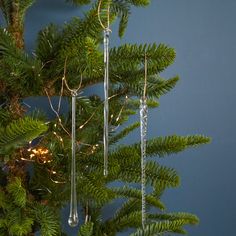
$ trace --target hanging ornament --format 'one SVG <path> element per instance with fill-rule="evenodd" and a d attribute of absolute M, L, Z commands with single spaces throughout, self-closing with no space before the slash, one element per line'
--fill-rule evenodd
<path fill-rule="evenodd" d="M 100 17 L 100 15 L 102 0 L 100 0 L 98 6 L 98 19 L 102 28 L 103 28 L 104 38 L 103 42 L 104 46 L 104 130 L 103 134 L 104 150 L 104 176 L 108 176 L 108 156 L 109 136 L 109 123 L 108 125 L 109 119 L 109 35 L 111 31 L 109 27 L 110 25 L 110 21 L 109 17 L 110 13 L 110 1 L 108 1 L 107 6 L 107 27 L 105 27 Z"/>
<path fill-rule="evenodd" d="M 146 171 L 145 173 L 146 165 L 146 152 L 147 132 L 147 116 L 148 112 L 146 95 L 147 77 L 147 62 L 146 53 L 145 56 L 145 75 L 144 90 L 142 98 L 140 100 L 140 114 L 141 134 L 141 184 L 142 204 L 141 210 L 142 214 L 142 227 L 144 230 L 146 219 Z"/>
<path fill-rule="evenodd" d="M 108 172 L 108 148 L 109 142 L 108 138 L 109 134 L 109 127 L 108 123 L 109 117 L 109 106 L 108 102 L 109 92 L 109 29 L 105 28 L 107 29 L 104 29 L 104 133 L 103 137 L 104 145 L 104 175 L 107 176 Z"/>
<path fill-rule="evenodd" d="M 72 137 L 71 144 L 72 142 L 71 151 L 71 187 L 70 206 L 70 212 L 68 220 L 68 224 L 72 227 L 73 227 L 77 226 L 79 221 L 78 217 L 77 206 L 77 200 L 76 181 L 76 156 L 75 158 L 76 150 L 76 145 L 77 147 L 76 138 L 76 104 L 77 92 L 78 91 L 74 90 L 71 92 L 72 96 Z"/>

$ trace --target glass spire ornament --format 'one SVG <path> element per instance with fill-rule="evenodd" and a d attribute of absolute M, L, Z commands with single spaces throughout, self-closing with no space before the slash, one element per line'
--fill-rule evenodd
<path fill-rule="evenodd" d="M 145 173 L 146 167 L 146 152 L 147 132 L 147 116 L 148 112 L 146 95 L 147 79 L 147 62 L 146 53 L 145 56 L 145 75 L 144 90 L 142 98 L 140 100 L 140 124 L 141 130 L 140 128 L 141 134 L 141 187 L 142 201 L 141 199 L 142 204 L 141 208 L 142 220 L 142 228 L 144 229 L 146 221 L 146 171 Z"/>
<path fill-rule="evenodd" d="M 70 206 L 70 212 L 68 220 L 68 224 L 72 227 L 73 227 L 77 226 L 79 221 L 78 217 L 77 206 L 77 200 L 76 181 L 76 156 L 75 158 L 77 144 L 76 141 L 76 104 L 77 92 L 78 91 L 74 90 L 71 92 L 72 96 L 72 131 L 71 150 L 71 187 Z"/>

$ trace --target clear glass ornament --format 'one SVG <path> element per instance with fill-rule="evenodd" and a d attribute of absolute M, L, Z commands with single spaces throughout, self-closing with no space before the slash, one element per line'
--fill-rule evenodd
<path fill-rule="evenodd" d="M 142 202 L 142 209 L 141 207 L 142 215 L 142 225 L 143 229 L 145 227 L 146 217 L 146 175 L 145 171 L 146 165 L 146 152 L 147 132 L 147 118 L 148 110 L 145 96 L 140 99 L 140 115 L 141 135 L 141 182 Z"/>
<path fill-rule="evenodd" d="M 108 137 L 109 133 L 109 123 L 108 125 L 109 119 L 109 106 L 108 102 L 109 96 L 109 29 L 104 29 L 104 132 L 103 136 L 104 148 L 104 175 L 107 176 L 108 172 L 108 149 L 109 141 Z"/>
<path fill-rule="evenodd" d="M 72 227 L 73 227 L 77 226 L 79 221 L 78 217 L 77 206 L 77 200 L 76 181 L 76 156 L 75 158 L 76 150 L 76 145 L 77 147 L 76 140 L 76 98 L 77 94 L 76 92 L 72 92 L 72 133 L 71 160 L 71 187 L 70 206 L 70 212 L 68 220 L 68 224 Z"/>

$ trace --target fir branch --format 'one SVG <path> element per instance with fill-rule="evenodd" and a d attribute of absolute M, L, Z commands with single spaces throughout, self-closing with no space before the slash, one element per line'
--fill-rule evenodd
<path fill-rule="evenodd" d="M 29 96 L 33 94 L 40 94 L 41 84 L 42 86 L 41 73 L 41 65 L 40 61 L 30 57 L 22 50 L 18 48 L 12 37 L 9 32 L 5 29 L 0 28 L 0 78 L 2 80 L 5 82 L 8 88 L 9 92 L 20 94 L 23 98 L 25 96 Z"/>
<path fill-rule="evenodd" d="M 162 233 L 167 233 L 174 232 L 180 228 L 185 224 L 185 221 L 183 220 L 178 220 L 170 221 L 166 220 L 160 222 L 148 224 L 144 229 L 139 229 L 134 233 L 133 233 L 129 236 L 144 236 L 148 235 L 153 236 L 158 235 L 162 235 Z"/>
<path fill-rule="evenodd" d="M 44 68 L 48 68 L 51 63 L 57 58 L 60 48 L 61 44 L 61 40 L 62 40 L 60 31 L 56 25 L 50 24 L 50 25 L 46 27 L 38 33 L 38 35 L 36 49 L 35 53 L 37 57 L 38 58 L 45 64 Z"/>
<path fill-rule="evenodd" d="M 141 191 L 137 189 L 133 188 L 126 187 L 123 187 L 119 188 L 112 188 L 111 190 L 119 196 L 124 197 L 130 199 L 136 199 L 140 201 L 140 202 L 141 203 Z M 147 194 L 149 195 L 146 195 L 146 202 L 151 206 L 153 206 L 161 210 L 164 210 L 165 208 L 164 204 L 158 199 L 152 195 L 151 194 Z M 140 204 L 140 206 L 142 205 Z"/>
<path fill-rule="evenodd" d="M 23 146 L 28 142 L 31 141 L 47 130 L 47 125 L 41 121 L 35 120 L 29 117 L 26 117 L 19 119 L 12 122 L 4 128 L 5 127 L 0 127 L 0 152 L 5 153 L 9 151 L 18 147 Z"/>
<path fill-rule="evenodd" d="M 19 236 L 24 236 L 30 233 L 32 230 L 33 223 L 34 223 L 32 218 L 27 217 L 23 216 L 21 212 L 19 211 L 12 211 L 8 213 L 7 218 L 6 227 L 10 235 Z"/>
<path fill-rule="evenodd" d="M 90 175 L 84 176 L 86 175 L 81 176 L 78 182 L 78 189 L 83 192 L 83 196 L 79 196 L 81 202 L 85 202 L 89 200 L 92 200 L 96 206 L 101 206 L 106 203 L 111 201 L 114 197 L 114 193 L 108 188 L 105 185 L 105 183 L 104 178 L 100 178 L 96 175 L 98 174 L 91 173 Z"/>
<path fill-rule="evenodd" d="M 171 221 L 176 220 L 183 220 L 188 224 L 190 224 L 195 225 L 199 223 L 199 219 L 196 215 L 188 213 L 182 212 L 177 212 L 179 213 L 174 213 L 156 214 L 148 214 L 148 218 L 150 219 L 157 220 L 167 220 Z"/>
<path fill-rule="evenodd" d="M 9 204 L 7 200 L 7 196 L 5 192 L 4 192 L 2 188 L 0 188 L 0 208 L 5 209 L 7 209 L 9 206 Z M 1 222 L 0 224 L 0 229 L 1 227 Z"/>
<path fill-rule="evenodd" d="M 57 236 L 60 228 L 57 214 L 55 214 L 55 210 L 47 206 L 39 204 L 36 204 L 33 209 L 33 214 L 36 221 L 37 222 L 40 224 L 40 231 L 41 235 L 46 236 Z"/>
<path fill-rule="evenodd" d="M 89 222 L 85 224 L 80 227 L 78 234 L 78 236 L 92 236 L 93 234 L 93 223 L 91 222 Z"/>
<path fill-rule="evenodd" d="M 209 137 L 201 136 L 203 135 L 182 136 L 172 135 L 173 136 L 160 137 L 149 140 L 148 139 L 147 146 L 147 155 L 152 157 L 158 155 L 159 157 L 163 157 L 171 154 L 180 152 L 188 148 L 197 147 L 204 144 L 208 144 L 211 140 Z M 133 146 L 137 152 L 140 152 L 140 144 L 134 144 Z"/>
<path fill-rule="evenodd" d="M 138 128 L 140 125 L 140 123 L 139 122 L 135 122 L 135 123 L 125 128 L 117 134 L 110 138 L 109 143 L 111 145 L 116 143 L 121 139 L 125 137 L 131 132 Z"/>
<path fill-rule="evenodd" d="M 147 183 L 151 183 L 149 184 L 154 185 L 158 182 L 162 184 L 166 187 L 178 187 L 180 183 L 180 179 L 177 173 L 174 169 L 161 166 L 155 162 L 148 162 L 146 165 L 146 175 Z M 141 170 L 140 164 L 137 164 L 137 160 L 132 164 L 134 165 L 122 165 L 122 167 L 120 167 L 120 172 L 117 173 L 117 177 L 116 178 L 126 182 L 133 183 L 140 183 L 141 179 L 140 172 L 140 168 Z"/>
<path fill-rule="evenodd" d="M 10 218 L 9 222 L 7 223 L 8 225 L 8 230 L 10 234 L 10 235 L 19 236 L 24 236 L 28 234 L 32 231 L 32 227 L 34 222 L 32 218 L 24 217 L 23 217 L 15 212 L 10 212 L 8 216 L 8 218 Z"/>
<path fill-rule="evenodd" d="M 134 5 L 138 7 L 142 7 L 146 6 L 150 4 L 150 0 L 127 0 L 130 2 Z"/>
<path fill-rule="evenodd" d="M 177 76 L 176 76 L 167 80 L 163 79 L 156 75 L 157 76 L 151 76 L 148 78 L 147 89 L 147 96 L 153 98 L 158 98 L 173 89 L 178 81 L 179 81 L 179 77 Z M 144 84 L 142 77 L 141 76 L 140 82 L 136 81 L 124 82 L 124 86 L 126 86 L 129 93 L 135 95 L 142 96 Z"/>
<path fill-rule="evenodd" d="M 8 193 L 12 196 L 14 204 L 17 206 L 22 208 L 25 207 L 26 203 L 26 191 L 24 187 L 23 188 L 21 179 L 16 177 L 16 178 L 7 185 L 7 189 Z"/>
<path fill-rule="evenodd" d="M 157 46 L 156 44 L 148 45 L 136 45 L 126 44 L 116 48 L 112 48 L 110 51 L 110 58 L 111 64 L 114 63 L 120 65 L 118 64 L 124 65 L 125 63 L 127 68 L 129 65 L 131 69 L 133 63 L 137 63 L 137 65 L 139 65 L 143 62 L 145 53 L 146 53 L 149 67 L 150 66 L 155 66 L 158 73 L 163 71 L 166 68 L 173 63 L 176 55 L 174 49 L 167 46 L 168 45 L 161 44 Z"/>

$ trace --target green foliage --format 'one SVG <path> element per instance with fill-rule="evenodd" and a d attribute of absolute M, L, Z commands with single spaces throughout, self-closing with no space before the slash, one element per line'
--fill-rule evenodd
<path fill-rule="evenodd" d="M 54 236 L 58 235 L 59 229 L 58 216 L 56 215 L 60 213 L 56 212 L 51 208 L 50 207 L 38 204 L 37 203 L 34 207 L 34 215 L 35 219 L 40 225 L 40 231 L 41 235 L 46 236 Z"/>
<path fill-rule="evenodd" d="M 4 18 L 7 24 L 10 25 L 12 22 L 14 18 L 13 12 L 15 11 L 18 13 L 19 19 L 23 24 L 24 17 L 28 8 L 33 4 L 34 0 L 29 0 L 19 1 L 15 2 L 11 0 L 0 0 L 0 7 L 3 13 Z"/>
<path fill-rule="evenodd" d="M 125 128 L 117 134 L 112 137 L 109 141 L 109 143 L 110 145 L 116 143 L 120 140 L 125 137 L 131 132 L 136 129 L 140 126 L 140 123 L 139 122 L 135 122 L 135 123 Z"/>
<path fill-rule="evenodd" d="M 15 211 L 9 213 L 8 218 L 9 219 L 7 223 L 8 231 L 10 234 L 11 235 L 18 236 L 22 236 L 26 235 L 31 232 L 33 223 L 34 222 L 32 218 L 28 218 L 24 217 L 23 219 L 22 214 L 23 213 Z"/>
<path fill-rule="evenodd" d="M 22 186 L 21 180 L 19 178 L 15 178 L 7 187 L 7 191 L 12 195 L 14 204 L 19 207 L 25 207 L 26 203 L 26 191 Z"/>
<path fill-rule="evenodd" d="M 148 218 L 150 219 L 161 220 L 171 220 L 169 221 L 176 220 L 184 220 L 189 224 L 190 224 L 194 225 L 199 223 L 199 220 L 197 216 L 189 213 L 179 212 L 177 213 L 173 213 L 157 214 L 148 214 Z"/>
<path fill-rule="evenodd" d="M 39 95 L 39 88 L 42 84 L 41 77 L 41 71 L 42 67 L 41 63 L 37 60 L 27 55 L 27 53 L 20 49 L 18 49 L 12 37 L 8 31 L 4 28 L 0 28 L 0 79 L 5 82 L 7 87 L 9 91 L 13 92 L 22 96 L 30 96 L 31 94 L 38 93 Z"/>
<path fill-rule="evenodd" d="M 10 112 L 5 109 L 0 109 L 0 126 L 2 127 L 6 126 L 9 122 L 11 116 Z"/>
<path fill-rule="evenodd" d="M 66 2 L 72 3 L 76 5 L 85 5 L 90 3 L 92 1 L 90 0 L 66 0 Z"/>
<path fill-rule="evenodd" d="M 91 222 L 89 222 L 81 226 L 79 232 L 78 231 L 78 236 L 92 236 L 93 234 L 93 223 Z"/>
<path fill-rule="evenodd" d="M 139 200 L 141 200 L 141 191 L 137 189 L 133 188 L 123 187 L 121 188 L 112 188 L 112 191 L 118 195 L 118 196 L 123 197 Z M 146 196 L 146 200 L 147 204 L 148 204 L 157 208 L 161 210 L 164 210 L 165 208 L 164 204 L 157 198 L 150 194 L 147 194 Z M 119 213 L 121 212 L 123 211 L 119 211 Z"/>
<path fill-rule="evenodd" d="M 57 57 L 59 49 L 60 49 L 60 40 L 62 39 L 60 33 L 58 29 L 55 25 L 52 24 L 46 27 L 38 33 L 37 44 L 36 52 L 35 53 L 38 59 L 39 58 L 43 63 L 47 63 L 44 65 L 47 67 L 50 62 L 56 57 Z"/>
<path fill-rule="evenodd" d="M 171 48 L 164 44 L 161 44 L 157 46 L 156 44 L 148 45 L 137 45 L 125 44 L 121 46 L 116 48 L 112 48 L 110 51 L 110 58 L 111 62 L 117 62 L 113 64 L 112 63 L 110 64 L 116 66 L 122 63 L 123 65 L 125 64 L 127 68 L 132 68 L 132 63 L 135 62 L 139 63 L 144 62 L 144 57 L 146 53 L 149 67 L 155 67 L 156 72 L 160 73 L 162 71 L 173 63 L 176 56 L 175 49 Z"/>
<path fill-rule="evenodd" d="M 29 117 L 25 117 L 12 122 L 10 124 L 5 127 L 0 127 L 0 153 L 7 153 L 13 149 L 18 148 L 16 147 L 24 146 L 27 142 L 31 141 L 47 130 L 47 125 L 41 121 L 35 120 Z"/>
<path fill-rule="evenodd" d="M 103 28 L 98 19 L 98 9 L 99 1 L 81 0 L 66 0 L 78 6 L 90 4 L 90 7 L 83 17 L 76 17 L 61 27 L 52 24 L 39 31 L 35 52 L 33 56 L 18 48 L 8 26 L 8 30 L 0 27 L 0 99 L 5 102 L 0 111 L 0 146 L 1 162 L 0 205 L 0 235 L 24 236 L 39 231 L 42 236 L 65 235 L 61 232 L 60 217 L 60 209 L 65 206 L 70 198 L 69 174 L 71 149 L 71 117 L 67 114 L 63 117 L 52 119 L 48 126 L 43 122 L 42 114 L 36 113 L 16 118 L 12 109 L 12 100 L 16 94 L 19 102 L 29 96 L 41 96 L 47 93 L 51 96 L 62 95 L 64 99 L 71 94 L 64 82 L 66 81 L 70 88 L 77 88 L 81 85 L 77 101 L 76 136 L 79 146 L 77 154 L 77 199 L 87 223 L 81 225 L 77 236 L 113 236 L 130 228 L 137 230 L 131 236 L 145 235 L 186 234 L 184 226 L 198 224 L 199 220 L 195 215 L 187 213 L 168 213 L 167 208 L 160 199 L 166 189 L 180 186 L 180 177 L 175 169 L 160 165 L 154 158 L 162 157 L 178 153 L 190 148 L 209 143 L 211 138 L 199 135 L 157 137 L 147 141 L 146 181 L 148 192 L 146 196 L 147 206 L 147 226 L 141 230 L 141 192 L 137 187 L 141 183 L 140 143 L 125 145 L 116 145 L 124 138 L 140 126 L 139 121 L 125 127 L 130 117 L 138 112 L 140 104 L 139 98 L 143 95 L 145 63 L 145 54 L 147 59 L 147 102 L 149 109 L 159 107 L 159 98 L 172 90 L 180 79 L 177 75 L 168 79 L 162 78 L 161 73 L 174 62 L 176 55 L 174 48 L 164 44 L 127 44 L 110 49 L 109 132 L 109 176 L 103 176 L 103 98 L 96 94 L 90 95 L 82 94 L 85 89 L 103 82 L 104 76 L 103 52 L 101 45 L 103 41 Z M 127 26 L 132 7 L 144 7 L 150 4 L 150 0 L 102 0 L 100 7 L 100 20 L 106 27 L 107 21 L 107 8 L 110 3 L 110 22 L 119 21 L 118 35 L 122 37 Z M 34 2 L 30 0 L 19 1 L 0 0 L 0 7 L 7 23 L 10 27 L 14 13 L 13 4 L 17 3 L 19 24 L 23 23 L 26 10 Z M 44 148 L 48 150 L 47 154 L 41 154 L 28 162 L 22 162 L 21 155 L 29 159 L 28 142 L 40 136 L 40 141 L 31 143 L 32 148 Z M 107 219 L 103 219 L 102 212 L 103 208 L 117 200 L 124 201 L 117 208 L 115 213 Z M 40 158 L 47 159 L 47 155 L 51 160 L 40 162 Z M 115 182 L 119 187 L 113 187 Z M 122 124 L 122 129 L 117 131 Z"/>
<path fill-rule="evenodd" d="M 55 209 L 45 205 L 33 201 L 32 196 L 28 196 L 26 189 L 22 185 L 22 180 L 16 177 L 9 181 L 5 189 L 1 188 L 0 191 L 0 232 L 14 236 L 22 236 L 27 235 L 32 232 L 33 225 L 38 224 L 40 225 L 41 235 L 48 236 L 55 236 L 60 232 L 59 227 L 58 214 L 55 214 Z"/>
<path fill-rule="evenodd" d="M 144 229 L 145 230 L 140 229 L 136 232 L 131 234 L 130 236 L 144 236 L 148 235 L 153 236 L 163 233 L 168 233 L 175 232 L 181 228 L 185 225 L 185 221 L 183 220 L 175 220 L 171 221 L 165 220 L 167 221 L 163 221 L 155 223 L 148 224 Z"/>
<path fill-rule="evenodd" d="M 172 154 L 173 153 L 177 153 L 183 151 L 188 148 L 196 147 L 200 145 L 207 144 L 212 140 L 208 137 L 200 135 L 184 136 L 186 137 L 182 136 L 173 135 L 171 136 L 161 137 L 152 139 L 147 142 L 147 155 L 150 156 L 154 156 L 158 155 L 159 157 L 163 157 L 163 156 Z M 135 144 L 134 146 L 138 151 L 139 147 L 139 144 Z"/>

